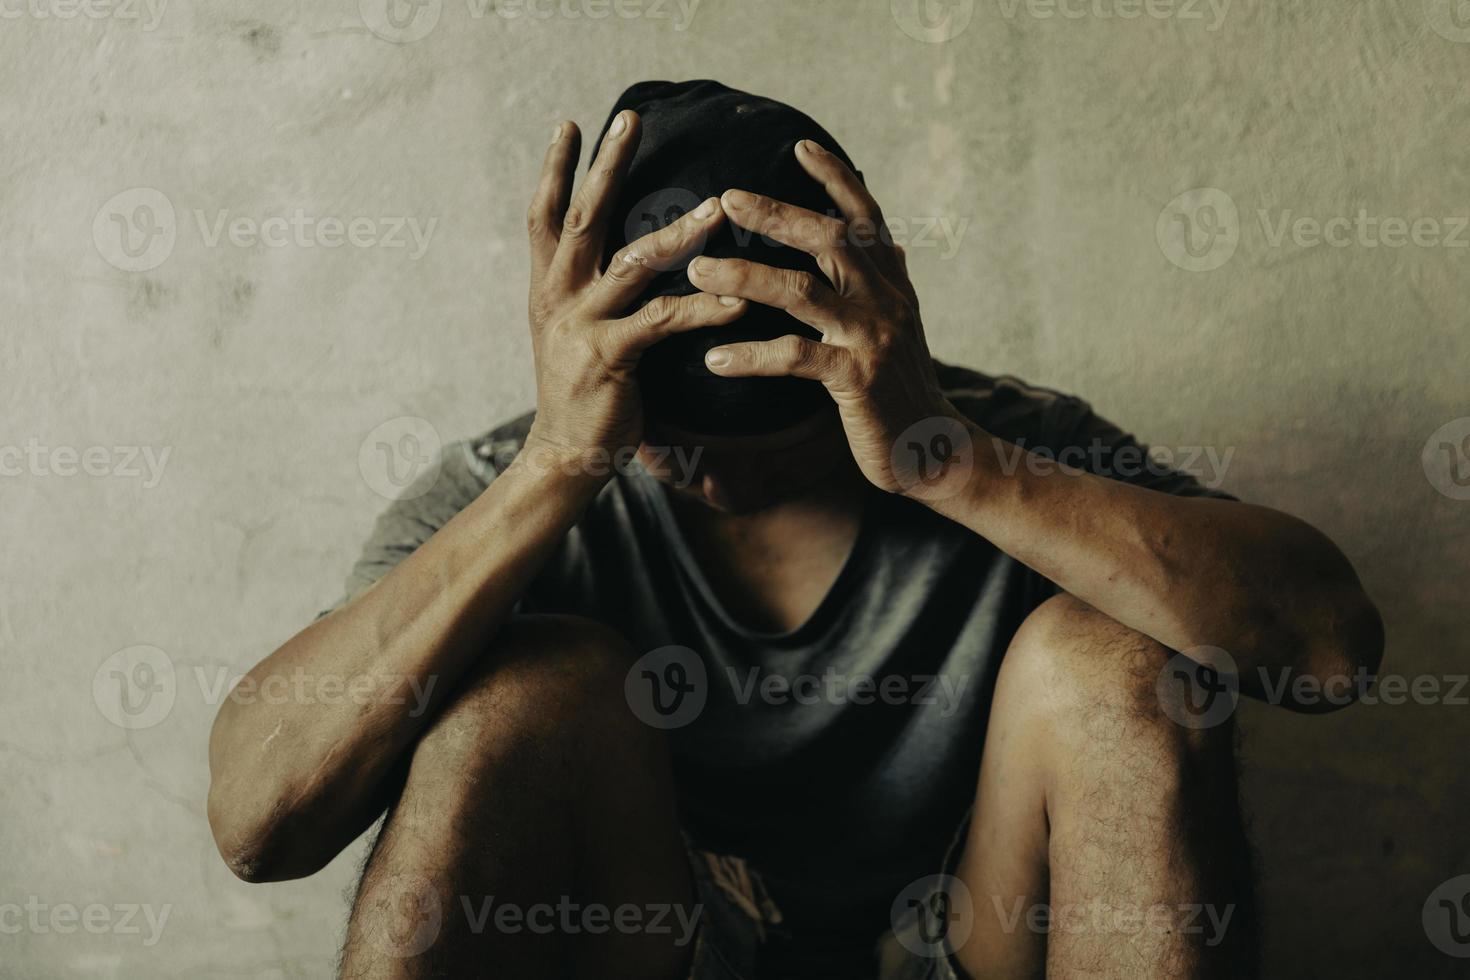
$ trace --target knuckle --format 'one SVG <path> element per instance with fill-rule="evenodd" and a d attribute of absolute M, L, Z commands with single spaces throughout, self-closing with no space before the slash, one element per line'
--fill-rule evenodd
<path fill-rule="evenodd" d="M 684 243 L 693 237 L 698 227 L 697 220 L 686 214 L 680 220 L 661 229 L 652 236 L 652 242 L 656 253 L 661 257 L 665 257 L 678 251 Z"/>
<path fill-rule="evenodd" d="M 839 248 L 845 245 L 849 239 L 850 228 L 848 221 L 832 218 L 825 225 L 824 241 L 829 248 Z"/>
<path fill-rule="evenodd" d="M 614 359 L 613 352 L 613 339 L 607 330 L 594 329 L 581 332 L 580 339 L 586 358 L 601 371 L 605 371 Z"/>
<path fill-rule="evenodd" d="M 810 354 L 807 345 L 799 338 L 794 335 L 787 335 L 780 340 L 777 353 L 782 363 L 792 368 L 806 366 L 810 360 Z"/>
<path fill-rule="evenodd" d="M 656 329 L 666 327 L 673 322 L 676 310 L 676 301 L 673 297 L 661 296 L 651 300 L 640 309 L 638 316 L 640 326 L 647 329 Z"/>
<path fill-rule="evenodd" d="M 788 289 L 795 299 L 804 304 L 808 304 L 814 301 L 818 295 L 819 285 L 812 274 L 802 271 L 789 273 L 788 280 Z"/>
<path fill-rule="evenodd" d="M 641 269 L 647 262 L 647 258 L 640 252 L 629 245 L 615 253 L 606 273 L 616 282 L 625 283 L 637 279 Z"/>
<path fill-rule="evenodd" d="M 573 237 L 581 237 L 587 233 L 591 224 L 591 213 L 583 205 L 573 204 L 566 213 L 563 222 L 563 234 Z"/>

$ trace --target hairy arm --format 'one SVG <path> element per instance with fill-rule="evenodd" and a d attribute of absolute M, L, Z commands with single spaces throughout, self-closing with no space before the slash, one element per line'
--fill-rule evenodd
<path fill-rule="evenodd" d="M 1348 561 L 1326 536 L 1303 521 L 1265 507 L 1224 500 L 1163 493 L 1031 457 L 1032 465 L 1001 465 L 1020 451 L 966 421 L 974 463 L 967 481 L 955 491 L 929 497 L 930 506 L 973 531 L 1117 621 L 1220 670 L 1238 671 L 1242 693 L 1260 697 L 1284 678 L 1306 676 L 1323 685 L 1360 672 L 1376 672 L 1382 656 L 1383 624 Z M 1299 707 L 1331 707 L 1323 698 L 1312 698 Z M 1209 648 L 1224 649 L 1234 662 L 1226 662 Z"/>
<path fill-rule="evenodd" d="M 302 630 L 248 673 L 219 711 L 211 734 L 209 815 L 219 849 L 235 873 L 248 880 L 279 880 L 314 873 L 360 833 L 383 809 L 389 774 L 468 668 L 489 652 L 494 633 L 595 492 L 600 481 L 570 479 L 550 468 L 512 464 L 473 502 L 361 596 Z M 271 690 L 306 692 L 313 696 L 258 697 Z"/>

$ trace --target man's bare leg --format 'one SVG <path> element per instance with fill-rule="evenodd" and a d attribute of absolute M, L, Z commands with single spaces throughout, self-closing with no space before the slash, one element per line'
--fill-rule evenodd
<path fill-rule="evenodd" d="M 549 617 L 515 619 L 498 640 L 494 665 L 472 679 L 425 733 L 412 754 L 402 795 L 391 809 L 360 883 L 343 958 L 343 978 L 514 977 L 520 980 L 573 976 L 675 980 L 686 973 L 693 950 L 675 913 L 666 917 L 667 934 L 617 928 L 611 912 L 627 904 L 644 910 L 667 905 L 694 915 L 693 892 L 677 822 L 663 735 L 638 722 L 623 701 L 623 678 L 633 657 L 613 633 L 586 621 Z M 586 930 L 580 912 L 592 906 L 609 910 L 596 934 Z M 566 930 L 561 908 L 573 907 L 574 929 Z"/>
<path fill-rule="evenodd" d="M 1021 627 L 1003 661 L 987 735 L 974 817 L 957 875 L 969 890 L 975 912 L 972 936 L 956 953 L 960 965 L 976 979 L 1040 977 L 1241 978 L 1253 975 L 1256 940 L 1248 848 L 1238 807 L 1231 724 L 1195 731 L 1175 724 L 1160 710 L 1155 681 L 1172 652 L 1068 595 L 1044 603 Z M 1038 906 L 1050 906 L 1051 920 L 1039 918 Z"/>

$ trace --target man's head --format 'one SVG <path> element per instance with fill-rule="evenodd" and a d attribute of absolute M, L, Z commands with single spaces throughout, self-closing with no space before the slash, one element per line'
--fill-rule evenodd
<path fill-rule="evenodd" d="M 737 187 L 822 213 L 836 213 L 835 204 L 797 162 L 793 148 L 801 139 L 813 139 L 852 166 L 851 160 L 831 136 L 808 116 L 785 104 L 732 89 L 712 80 L 681 82 L 647 81 L 630 86 L 619 98 L 602 129 L 598 143 L 617 113 L 628 108 L 640 113 L 642 138 L 626 178 L 606 245 L 607 258 L 624 245 L 670 223 L 703 200 Z M 714 346 L 741 341 L 767 340 L 791 333 L 816 339 L 817 333 L 781 310 L 752 303 L 746 315 L 733 323 L 676 335 L 652 347 L 642 355 L 638 377 L 649 422 L 694 434 L 728 437 L 769 435 L 800 426 L 818 412 L 831 409 L 831 400 L 818 382 L 792 378 L 723 378 L 707 370 L 703 355 Z M 813 257 L 726 223 L 706 245 L 702 254 L 821 274 Z M 637 305 L 657 296 L 696 293 L 682 266 L 659 274 Z"/>

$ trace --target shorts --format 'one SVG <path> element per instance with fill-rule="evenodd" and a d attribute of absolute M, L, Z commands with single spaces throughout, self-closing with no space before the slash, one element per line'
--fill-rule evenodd
<path fill-rule="evenodd" d="M 690 846 L 688 850 L 698 901 L 703 905 L 689 980 L 759 980 L 755 967 L 769 927 L 781 924 L 781 912 L 769 896 L 759 875 L 738 857 L 713 854 Z M 841 980 L 965 980 L 944 937 L 926 943 L 917 911 L 875 940 L 875 972 L 869 977 L 845 977 Z M 926 880 L 920 893 L 924 908 L 932 908 L 934 900 L 952 878 L 969 824 L 967 817 L 954 837 L 939 873 Z"/>

